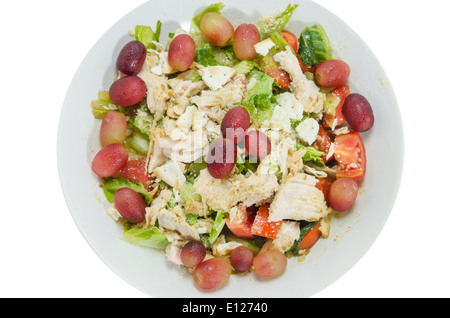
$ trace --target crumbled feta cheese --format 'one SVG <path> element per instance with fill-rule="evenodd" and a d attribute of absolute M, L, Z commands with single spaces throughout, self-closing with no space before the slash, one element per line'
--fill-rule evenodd
<path fill-rule="evenodd" d="M 154 169 L 154 173 L 158 178 L 162 180 L 166 183 L 175 188 L 178 189 L 185 183 L 186 179 L 177 162 L 173 161 L 174 160 L 169 160 L 168 162 L 158 168 Z"/>
<path fill-rule="evenodd" d="M 275 46 L 275 43 L 269 38 L 268 38 L 264 40 L 254 45 L 254 46 L 256 53 L 261 54 L 259 55 L 265 56 L 268 54 L 270 49 Z"/>
<path fill-rule="evenodd" d="M 318 137 L 318 133 L 320 128 L 319 124 L 315 119 L 311 118 L 307 118 L 299 124 L 296 128 L 298 135 L 301 140 L 309 145 L 312 145 Z"/>
<path fill-rule="evenodd" d="M 288 133 L 291 131 L 291 123 L 288 115 L 285 110 L 285 109 L 280 106 L 276 105 L 274 108 L 272 116 L 270 120 L 270 128 L 277 131 L 284 131 Z"/>
<path fill-rule="evenodd" d="M 210 66 L 204 68 L 199 71 L 202 76 L 203 80 L 210 89 L 214 91 L 219 89 L 229 81 L 236 71 L 232 68 L 224 66 Z"/>
<path fill-rule="evenodd" d="M 198 109 L 194 106 L 191 106 L 187 107 L 184 113 L 180 115 L 176 122 L 176 127 L 180 128 L 185 134 L 189 133 L 190 130 L 193 124 L 193 118 L 194 114 L 197 110 Z"/>
<path fill-rule="evenodd" d="M 302 103 L 298 101 L 294 94 L 293 94 L 289 92 L 285 92 L 276 96 L 277 101 L 279 105 L 283 108 L 289 117 L 290 119 L 299 120 L 303 118 L 303 113 L 304 109 Z"/>

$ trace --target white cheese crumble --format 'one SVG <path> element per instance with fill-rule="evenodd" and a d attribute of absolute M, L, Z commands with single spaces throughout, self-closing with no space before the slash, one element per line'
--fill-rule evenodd
<path fill-rule="evenodd" d="M 298 135 L 301 140 L 309 145 L 311 145 L 316 141 L 320 127 L 318 122 L 315 119 L 311 118 L 307 118 L 299 124 L 296 128 Z"/>
<path fill-rule="evenodd" d="M 266 56 L 269 52 L 270 49 L 275 46 L 275 43 L 269 38 L 266 39 L 254 45 L 255 51 L 259 54 L 263 56 Z"/>
<path fill-rule="evenodd" d="M 176 189 L 180 189 L 183 184 L 185 183 L 186 179 L 177 162 L 170 159 L 168 162 L 158 168 L 154 169 L 154 174 L 160 179 L 171 186 Z"/>
<path fill-rule="evenodd" d="M 299 120 L 303 118 L 303 114 L 304 108 L 301 102 L 297 100 L 297 99 L 294 94 L 293 94 L 289 92 L 285 92 L 276 96 L 277 101 L 279 105 L 283 108 L 289 117 L 290 119 Z"/>
<path fill-rule="evenodd" d="M 219 89 L 223 87 L 231 78 L 236 71 L 232 68 L 224 66 L 210 66 L 202 69 L 200 71 L 202 78 L 205 83 L 210 89 L 214 91 Z"/>

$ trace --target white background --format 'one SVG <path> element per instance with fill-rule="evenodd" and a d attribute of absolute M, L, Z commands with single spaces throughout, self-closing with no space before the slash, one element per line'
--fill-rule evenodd
<path fill-rule="evenodd" d="M 0 297 L 147 297 L 112 272 L 91 249 L 79 232 L 66 205 L 59 182 L 56 157 L 56 144 L 58 121 L 65 94 L 73 75 L 87 52 L 109 27 L 131 10 L 142 4 L 144 0 L 88 0 L 67 1 L 45 0 L 38 1 L 24 0 L 20 1 L 2 1 L 0 5 L 2 45 L 0 49 L 0 86 L 1 132 L 0 251 Z M 316 0 L 349 24 L 369 45 L 385 69 L 396 92 L 404 121 L 406 158 L 403 181 L 392 214 L 380 236 L 363 258 L 345 276 L 313 297 L 450 297 L 450 230 L 448 141 L 450 120 L 449 3 L 445 0 L 383 0 L 371 1 L 349 0 Z"/>

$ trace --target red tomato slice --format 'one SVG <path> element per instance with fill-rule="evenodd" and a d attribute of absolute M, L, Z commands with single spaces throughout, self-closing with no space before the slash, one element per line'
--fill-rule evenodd
<path fill-rule="evenodd" d="M 311 72 L 311 70 L 306 67 L 301 58 L 299 54 L 297 53 L 296 52 L 296 56 L 300 65 L 301 69 L 303 73 L 307 72 Z"/>
<path fill-rule="evenodd" d="M 338 177 L 348 177 L 357 180 L 361 179 L 365 176 L 366 170 L 366 156 L 364 144 L 358 132 L 353 131 L 344 135 L 338 135 L 335 139 L 335 148 L 334 155 L 339 165 L 339 168 L 336 175 Z"/>
<path fill-rule="evenodd" d="M 323 123 L 325 127 L 329 128 L 333 126 L 335 120 L 337 120 L 336 125 L 340 125 L 346 122 L 346 118 L 342 112 L 342 108 L 346 98 L 350 95 L 350 87 L 347 85 L 343 85 L 333 90 L 332 94 L 340 99 L 340 103 L 336 106 L 335 114 L 334 118 L 333 116 L 329 114 L 325 114 Z"/>
<path fill-rule="evenodd" d="M 121 173 L 123 177 L 131 181 L 138 183 L 142 183 L 148 191 L 150 189 L 150 185 L 152 178 L 148 175 L 146 167 L 146 157 L 140 157 L 140 158 L 129 160 L 121 170 Z"/>
<path fill-rule="evenodd" d="M 281 69 L 277 68 L 269 68 L 265 70 L 266 74 L 274 78 L 278 85 L 282 88 L 288 90 L 290 85 L 291 81 L 289 74 L 285 71 Z"/>
<path fill-rule="evenodd" d="M 334 181 L 330 178 L 328 177 L 324 178 L 319 178 L 319 180 L 317 184 L 316 183 L 316 188 L 317 188 L 322 191 L 326 200 L 327 200 L 329 191 L 333 182 Z"/>
<path fill-rule="evenodd" d="M 321 126 L 319 130 L 318 137 L 316 141 L 316 145 L 319 151 L 324 152 L 324 154 L 322 158 L 326 164 L 327 163 L 330 162 L 334 157 L 334 155 L 329 156 L 327 160 L 328 154 L 329 152 L 332 144 L 331 139 L 326 130 Z"/>
<path fill-rule="evenodd" d="M 295 53 L 296 52 L 298 51 L 298 41 L 296 35 L 289 31 L 285 30 L 283 30 L 280 34 L 293 49 Z"/>
<path fill-rule="evenodd" d="M 259 209 L 257 213 L 250 232 L 254 235 L 260 236 L 273 239 L 275 238 L 282 224 L 282 221 L 274 222 L 268 222 L 269 212 L 269 205 L 262 205 Z"/>
<path fill-rule="evenodd" d="M 304 250 L 311 249 L 320 238 L 322 234 L 321 235 L 320 226 L 320 221 L 319 221 L 314 228 L 307 233 L 304 237 L 299 246 L 299 250 Z"/>
<path fill-rule="evenodd" d="M 254 236 L 251 232 L 252 225 L 255 218 L 256 211 L 253 210 L 252 207 L 247 208 L 247 207 L 243 205 L 238 205 L 238 212 L 236 216 L 226 222 L 226 224 L 230 231 L 235 235 L 240 238 L 246 239 L 250 239 L 254 237 Z"/>

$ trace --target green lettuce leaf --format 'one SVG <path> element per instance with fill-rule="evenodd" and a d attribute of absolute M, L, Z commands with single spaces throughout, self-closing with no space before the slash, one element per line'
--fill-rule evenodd
<path fill-rule="evenodd" d="M 150 135 L 150 128 L 153 122 L 153 117 L 148 111 L 148 109 L 146 105 L 145 105 L 136 111 L 136 114 L 133 120 L 133 124 L 139 131 L 140 132 L 145 135 L 148 136 Z"/>
<path fill-rule="evenodd" d="M 164 250 L 170 243 L 164 234 L 161 233 L 156 227 L 148 228 L 135 228 L 128 226 L 124 227 L 123 235 L 122 239 L 126 242 L 135 245 L 148 248 L 152 248 L 162 250 Z"/>
<path fill-rule="evenodd" d="M 99 91 L 97 100 L 91 102 L 91 111 L 95 118 L 99 119 L 103 119 L 107 112 L 111 110 L 121 110 L 118 106 L 114 104 L 110 98 L 109 93 L 108 91 Z"/>
<path fill-rule="evenodd" d="M 196 192 L 192 183 L 188 182 L 185 182 L 183 186 L 179 189 L 181 198 L 185 203 L 193 201 L 202 202 L 202 200 L 201 196 L 197 193 Z"/>
<path fill-rule="evenodd" d="M 273 89 L 275 80 L 270 76 L 254 68 L 249 75 L 249 83 L 251 82 L 255 83 L 247 92 L 244 102 L 244 106 L 249 112 L 255 124 L 261 124 L 272 117 L 273 109 L 277 103 L 276 99 L 273 94 Z"/>
<path fill-rule="evenodd" d="M 149 135 L 142 133 L 138 131 L 136 131 L 133 133 L 128 137 L 126 139 L 127 146 L 131 147 L 134 151 L 143 156 L 146 156 L 149 150 L 150 143 L 149 136 Z"/>
<path fill-rule="evenodd" d="M 221 233 L 226 223 L 227 218 L 227 214 L 225 211 L 221 210 L 215 213 L 214 223 L 210 234 L 207 238 L 206 241 L 206 247 L 209 248 L 212 246 Z"/>
<path fill-rule="evenodd" d="M 147 26 L 139 25 L 135 26 L 135 39 L 140 42 L 144 44 L 147 49 L 155 49 L 156 47 L 154 43 L 151 43 L 154 41 L 159 43 L 159 39 L 161 30 L 161 25 L 162 25 L 160 21 L 158 21 L 156 27 L 156 31 L 154 32 L 151 27 Z"/>
<path fill-rule="evenodd" d="M 274 32 L 280 32 L 284 30 L 287 24 L 291 20 L 292 15 L 299 5 L 295 4 L 289 4 L 285 10 L 281 13 L 275 16 L 268 17 L 264 17 L 258 21 L 255 25 L 259 30 L 261 35 L 261 39 L 263 40 L 268 37 Z"/>
<path fill-rule="evenodd" d="M 244 60 L 238 63 L 233 66 L 235 70 L 236 74 L 247 74 L 251 72 L 255 67 L 254 63 L 250 61 Z"/>
<path fill-rule="evenodd" d="M 199 46 L 196 49 L 195 61 L 200 64 L 204 66 L 215 66 L 219 65 L 214 54 L 212 46 L 210 43 L 206 43 Z"/>
<path fill-rule="evenodd" d="M 315 149 L 311 147 L 307 147 L 300 144 L 297 144 L 297 150 L 302 149 L 306 150 L 306 152 L 304 156 L 303 157 L 303 161 L 306 162 L 310 162 L 319 166 L 325 166 L 325 164 L 323 160 L 323 157 L 324 153 Z"/>
<path fill-rule="evenodd" d="M 317 65 L 328 60 L 332 59 L 332 47 L 326 32 L 322 25 L 317 24 L 311 27 L 304 29 L 300 36 L 299 41 L 299 50 L 298 52 L 303 62 L 308 65 Z"/>

